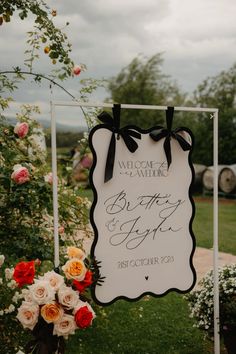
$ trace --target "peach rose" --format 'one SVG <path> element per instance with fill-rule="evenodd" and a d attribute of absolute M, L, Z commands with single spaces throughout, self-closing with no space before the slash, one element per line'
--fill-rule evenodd
<path fill-rule="evenodd" d="M 69 287 L 63 286 L 65 287 L 61 287 L 58 292 L 58 299 L 61 305 L 63 305 L 68 310 L 73 309 L 77 304 L 79 300 L 79 297 L 78 292 Z"/>
<path fill-rule="evenodd" d="M 64 314 L 60 320 L 54 324 L 54 326 L 53 335 L 62 336 L 66 337 L 66 338 L 70 335 L 75 333 L 76 325 L 74 318 L 74 316 L 68 314 Z"/>
<path fill-rule="evenodd" d="M 80 74 L 82 69 L 81 68 L 79 65 L 75 65 L 77 66 L 74 66 L 73 70 L 73 74 L 77 76 Z"/>
<path fill-rule="evenodd" d="M 29 287 L 28 287 L 30 291 L 30 295 L 32 296 L 33 302 L 34 300 L 37 304 L 42 305 L 52 301 L 55 299 L 55 291 L 50 285 L 48 281 L 44 280 L 35 280 L 35 283 Z"/>
<path fill-rule="evenodd" d="M 22 139 L 23 138 L 26 136 L 29 130 L 29 126 L 27 122 L 21 122 L 23 123 L 18 122 L 14 128 L 14 133 L 19 136 L 18 137 Z"/>
<path fill-rule="evenodd" d="M 69 246 L 68 248 L 67 246 L 67 254 L 70 259 L 73 258 L 77 258 L 81 260 L 84 260 L 85 258 L 85 254 L 82 250 L 78 248 L 73 246 Z"/>
<path fill-rule="evenodd" d="M 62 268 L 62 269 L 64 272 L 67 279 L 74 279 L 79 281 L 83 280 L 87 271 L 83 261 L 78 259 L 79 258 L 73 258 L 69 260 L 68 260 Z"/>
<path fill-rule="evenodd" d="M 26 167 L 22 167 L 24 166 L 18 164 L 13 167 L 13 173 L 11 174 L 11 178 L 14 182 L 18 184 L 22 184 L 28 182 L 30 179 L 30 175 L 28 169 Z"/>
<path fill-rule="evenodd" d="M 47 280 L 52 288 L 56 291 L 64 284 L 64 277 L 54 271 L 50 271 L 44 274 L 44 275 L 39 278 L 42 280 Z"/>
<path fill-rule="evenodd" d="M 61 306 L 57 303 L 48 303 L 44 305 L 43 305 L 41 309 L 41 315 L 46 322 L 49 323 L 55 322 L 59 321 L 62 317 L 64 313 L 64 312 Z"/>
<path fill-rule="evenodd" d="M 39 312 L 39 306 L 36 304 L 25 302 L 24 301 L 20 307 L 19 307 L 17 316 L 16 316 L 19 321 L 20 321 L 24 328 L 30 328 L 32 331 L 38 320 Z"/>

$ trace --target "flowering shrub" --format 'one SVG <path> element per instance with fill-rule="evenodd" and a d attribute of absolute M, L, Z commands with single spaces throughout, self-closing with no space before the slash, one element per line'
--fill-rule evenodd
<path fill-rule="evenodd" d="M 190 316 L 196 319 L 196 326 L 206 331 L 210 337 L 213 333 L 214 323 L 214 307 L 213 298 L 214 292 L 213 287 L 214 283 L 213 278 L 213 271 L 209 271 L 206 275 L 200 282 L 200 289 L 194 291 L 187 295 L 186 297 L 189 302 L 189 305 L 191 312 Z M 219 268 L 219 283 L 220 305 L 220 319 L 221 331 L 224 330 L 236 328 L 236 263 Z"/>
<path fill-rule="evenodd" d="M 69 335 L 74 334 L 76 330 L 89 327 L 96 316 L 89 302 L 88 294 L 85 292 L 93 282 L 93 272 L 89 269 L 90 265 L 88 260 L 82 250 L 75 247 L 69 247 L 67 251 L 68 260 L 62 268 L 64 275 L 59 274 L 53 270 L 42 273 L 39 261 L 20 262 L 12 269 L 5 271 L 5 278 L 7 273 L 9 277 L 8 282 L 11 277 L 11 288 L 14 289 L 15 293 L 11 300 L 15 303 L 0 311 L 1 316 L 11 313 L 15 313 L 18 302 L 23 301 L 18 308 L 16 317 L 24 329 L 29 329 L 34 336 L 34 340 L 29 340 L 25 348 L 26 354 L 31 352 L 38 353 L 46 347 L 50 354 L 58 350 L 58 353 L 64 353 L 63 337 L 67 339 Z M 90 281 L 85 284 L 81 284 L 89 274 Z M 4 256 L 0 256 L 0 264 L 4 262 Z M 70 266 L 72 261 L 74 266 Z M 16 291 L 17 288 L 21 290 Z"/>
<path fill-rule="evenodd" d="M 15 353 L 19 347 L 29 339 L 29 334 L 25 332 L 16 319 L 15 310 L 17 302 L 22 299 L 22 295 L 17 286 L 23 287 L 34 282 L 34 272 L 37 262 L 30 263 L 26 261 L 39 258 L 42 262 L 40 269 L 44 268 L 44 273 L 52 267 L 53 251 L 53 236 L 52 179 L 51 168 L 47 161 L 47 153 L 44 144 L 44 134 L 39 125 L 31 116 L 39 112 L 37 107 L 25 105 L 16 117 L 17 122 L 14 126 L 1 119 L 0 125 L 0 250 L 6 257 L 6 261 L 3 263 L 3 256 L 0 260 L 2 264 L 2 277 L 0 274 L 0 313 L 1 317 L 0 326 L 0 353 Z M 62 178 L 58 177 L 59 226 L 60 248 L 61 259 L 65 249 L 69 245 L 82 247 L 84 240 L 92 236 L 92 231 L 88 223 L 88 210 L 90 206 L 88 199 L 79 196 L 79 190 L 66 185 Z M 91 285 L 91 277 L 89 269 L 85 274 L 85 278 L 73 287 L 82 289 Z M 14 271 L 11 265 L 19 259 L 26 262 L 19 262 Z M 22 272 L 26 278 L 20 282 Z M 35 317 L 37 313 L 36 307 L 34 313 Z"/>
<path fill-rule="evenodd" d="M 52 178 L 51 168 L 47 163 L 47 155 L 43 131 L 37 122 L 31 118 L 32 114 L 39 113 L 38 108 L 26 105 L 22 107 L 21 113 L 16 116 L 17 122 L 15 126 L 11 126 L 2 120 L 0 134 L 0 143 L 1 147 L 0 158 L 0 250 L 5 254 L 11 253 L 12 260 L 27 256 L 31 258 L 52 259 L 53 241 Z M 59 232 L 61 240 L 61 245 L 78 244 L 82 240 L 81 236 L 88 238 L 92 233 L 88 225 L 88 210 L 90 206 L 88 199 L 79 197 L 77 189 L 67 186 L 63 180 L 58 176 L 59 222 Z"/>

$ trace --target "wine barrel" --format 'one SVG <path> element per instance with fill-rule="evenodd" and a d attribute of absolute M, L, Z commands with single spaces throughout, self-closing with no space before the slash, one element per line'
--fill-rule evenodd
<path fill-rule="evenodd" d="M 194 170 L 195 171 L 194 186 L 193 184 L 194 191 L 198 191 L 202 190 L 202 184 L 203 174 L 207 167 L 205 165 L 197 164 L 193 164 Z"/>
<path fill-rule="evenodd" d="M 236 164 L 232 165 L 226 166 L 220 171 L 219 178 L 219 188 L 225 193 L 231 193 L 235 191 L 236 189 Z"/>
<path fill-rule="evenodd" d="M 214 167 L 212 166 L 210 166 L 204 171 L 202 181 L 203 181 L 203 185 L 205 189 L 211 191 L 213 190 L 214 182 Z M 227 166 L 223 165 L 219 165 L 218 168 L 218 175 L 220 174 L 221 170 L 225 167 Z"/>

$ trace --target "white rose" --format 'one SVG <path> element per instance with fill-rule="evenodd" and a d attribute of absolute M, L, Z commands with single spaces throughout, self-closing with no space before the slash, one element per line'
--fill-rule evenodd
<path fill-rule="evenodd" d="M 2 266 L 5 260 L 5 256 L 4 255 L 0 255 L 0 268 Z"/>
<path fill-rule="evenodd" d="M 15 280 L 11 280 L 8 284 L 7 282 L 7 286 L 12 289 L 14 289 L 18 287 L 18 285 Z"/>
<path fill-rule="evenodd" d="M 19 321 L 20 321 L 24 328 L 30 328 L 32 331 L 38 320 L 39 312 L 39 306 L 36 304 L 25 302 L 24 301 L 20 307 L 19 307 L 17 316 L 16 316 Z"/>
<path fill-rule="evenodd" d="M 10 304 L 8 308 L 8 312 L 10 313 L 14 311 L 15 310 L 15 306 L 12 304 Z"/>
<path fill-rule="evenodd" d="M 50 285 L 48 281 L 44 280 L 35 280 L 35 283 L 32 285 L 28 287 L 30 291 L 30 295 L 32 296 L 33 301 L 40 305 L 45 304 L 54 300 L 55 298 L 55 291 Z"/>
<path fill-rule="evenodd" d="M 14 268 L 6 268 L 5 271 L 5 276 L 6 280 L 11 280 L 13 276 L 14 270 Z"/>
<path fill-rule="evenodd" d="M 22 298 L 22 294 L 20 294 L 20 293 L 16 291 L 13 297 L 12 296 L 12 301 L 15 303 L 17 303 L 19 300 L 20 299 Z"/>
<path fill-rule="evenodd" d="M 50 271 L 46 273 L 45 272 L 44 276 L 40 277 L 41 280 L 47 280 L 52 288 L 56 291 L 64 284 L 64 277 L 54 271 Z"/>
<path fill-rule="evenodd" d="M 60 303 L 61 304 L 67 308 L 68 310 L 74 308 L 77 304 L 79 300 L 79 297 L 78 292 L 77 292 L 70 287 L 69 287 L 63 286 L 65 287 L 61 287 L 58 292 L 58 299 Z"/>
<path fill-rule="evenodd" d="M 56 323 L 54 325 L 53 335 L 62 336 L 63 336 L 67 338 L 70 334 L 75 334 L 76 324 L 72 315 L 64 314 L 60 320 Z"/>
<path fill-rule="evenodd" d="M 53 183 L 53 176 L 52 172 L 50 172 L 44 176 L 44 178 L 45 182 L 46 182 L 52 185 Z"/>
<path fill-rule="evenodd" d="M 23 297 L 26 302 L 33 302 L 33 298 L 31 293 L 29 289 L 23 289 L 22 292 Z"/>

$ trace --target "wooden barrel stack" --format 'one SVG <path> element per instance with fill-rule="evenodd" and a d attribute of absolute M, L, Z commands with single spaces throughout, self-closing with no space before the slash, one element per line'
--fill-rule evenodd
<path fill-rule="evenodd" d="M 221 171 L 219 175 L 219 189 L 225 193 L 231 193 L 235 192 L 236 188 L 236 164 L 233 165 L 225 166 Z"/>
<path fill-rule="evenodd" d="M 236 164 L 232 165 L 219 165 L 218 168 L 218 184 L 219 190 L 227 194 L 232 193 L 236 191 Z M 203 173 L 203 175 L 202 180 L 204 189 L 208 191 L 212 191 L 214 182 L 213 179 L 214 171 L 213 166 L 209 166 Z"/>
<path fill-rule="evenodd" d="M 205 165 L 197 164 L 193 164 L 194 169 L 195 173 L 194 185 L 193 187 L 195 192 L 198 191 L 202 191 L 203 181 L 203 175 L 207 167 Z"/>

